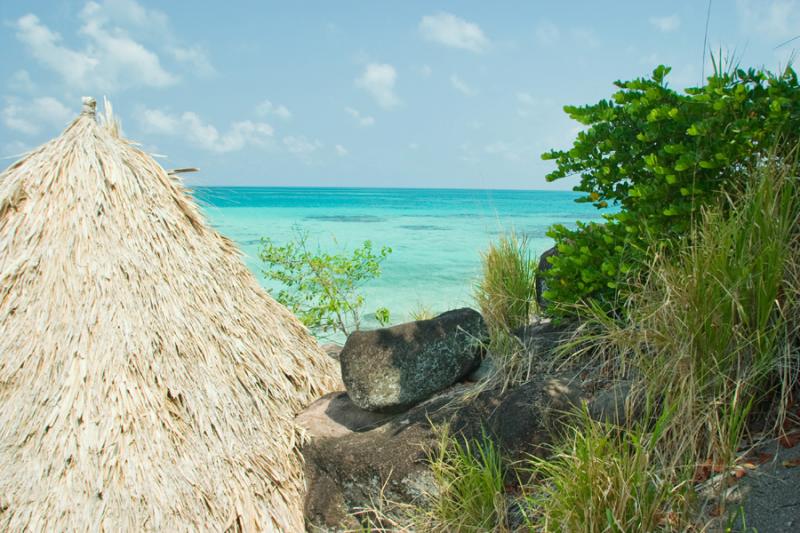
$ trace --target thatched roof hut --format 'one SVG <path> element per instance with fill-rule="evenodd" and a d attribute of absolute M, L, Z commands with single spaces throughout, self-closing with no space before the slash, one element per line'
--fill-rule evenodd
<path fill-rule="evenodd" d="M 85 100 L 83 113 L 57 138 L 30 152 L 0 175 L 0 530 L 60 531 L 65 530 L 302 530 L 303 477 L 298 445 L 302 437 L 293 423 L 293 414 L 336 383 L 334 367 L 302 325 L 259 287 L 231 242 L 210 229 L 179 180 L 122 137 L 113 122 L 97 123 L 93 100 Z"/>

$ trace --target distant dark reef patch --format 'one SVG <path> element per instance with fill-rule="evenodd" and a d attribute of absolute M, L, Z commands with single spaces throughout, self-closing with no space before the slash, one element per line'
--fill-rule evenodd
<path fill-rule="evenodd" d="M 311 215 L 306 217 L 307 220 L 314 220 L 332 222 L 347 222 L 370 223 L 382 222 L 386 220 L 385 218 L 371 215 Z"/>
<path fill-rule="evenodd" d="M 400 228 L 418 231 L 446 231 L 450 230 L 450 228 L 442 226 L 433 225 L 417 224 L 413 224 L 409 225 L 399 225 Z"/>

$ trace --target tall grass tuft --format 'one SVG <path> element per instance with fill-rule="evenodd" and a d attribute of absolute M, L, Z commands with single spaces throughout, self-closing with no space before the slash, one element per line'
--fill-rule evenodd
<path fill-rule="evenodd" d="M 490 244 L 489 248 L 482 256 L 482 275 L 475 289 L 475 299 L 490 330 L 497 329 L 512 331 L 528 324 L 532 316 L 536 312 L 535 283 L 536 267 L 526 236 L 511 233 L 501 237 L 497 242 Z"/>
<path fill-rule="evenodd" d="M 428 320 L 433 318 L 437 315 L 432 309 L 432 308 L 420 302 L 409 313 L 409 318 L 414 321 Z"/>
<path fill-rule="evenodd" d="M 437 490 L 430 509 L 420 521 L 421 530 L 461 531 L 466 532 L 501 531 L 505 530 L 506 507 L 504 493 L 504 467 L 500 453 L 493 441 L 484 434 L 481 439 L 467 441 L 443 429 L 441 433 L 436 452 L 430 458 L 430 465 Z"/>
<path fill-rule="evenodd" d="M 652 402 L 673 413 L 660 445 L 662 463 L 675 471 L 693 471 L 700 465 L 720 471 L 733 465 L 754 409 L 766 410 L 764 403 L 772 401 L 775 428 L 780 426 L 792 387 L 797 384 L 798 368 L 797 338 L 800 297 L 800 251 L 797 222 L 800 211 L 800 190 L 795 176 L 798 167 L 766 160 L 752 175 L 748 183 L 716 206 L 705 210 L 695 222 L 693 233 L 671 256 L 657 258 L 647 279 L 629 296 L 624 319 L 616 320 L 597 312 L 589 322 L 588 341 L 625 362 L 643 381 Z"/>
<path fill-rule="evenodd" d="M 793 279 L 800 263 L 796 227 L 800 205 L 797 181 L 786 168 L 773 165 L 762 168 L 740 195 L 719 208 L 707 210 L 701 218 L 691 244 L 686 245 L 676 260 L 663 263 L 649 284 L 632 302 L 633 322 L 647 335 L 646 348 L 639 365 L 655 389 L 669 404 L 680 408 L 678 418 L 698 438 L 696 454 L 726 464 L 732 460 L 751 408 L 777 389 L 779 399 L 788 397 L 790 378 L 784 374 L 797 367 L 795 353 L 788 336 L 797 318 L 797 287 Z"/>
<path fill-rule="evenodd" d="M 644 427 L 627 428 L 627 430 L 592 420 L 584 409 L 571 430 L 569 437 L 555 448 L 553 456 L 547 459 L 531 458 L 529 466 L 537 482 L 528 498 L 528 526 L 535 531 L 592 532 L 611 532 L 681 530 L 688 525 L 683 512 L 689 500 L 687 486 L 662 468 L 659 456 L 659 443 L 668 425 L 668 414 L 663 414 L 649 430 Z"/>

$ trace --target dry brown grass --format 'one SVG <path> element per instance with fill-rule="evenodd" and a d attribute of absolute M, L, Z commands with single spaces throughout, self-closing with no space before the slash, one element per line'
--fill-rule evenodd
<path fill-rule="evenodd" d="M 113 530 L 302 530 L 303 463 L 297 447 L 303 439 L 292 419 L 296 411 L 337 384 L 336 370 L 303 326 L 263 291 L 242 262 L 236 246 L 210 228 L 178 178 L 165 172 L 152 158 L 119 136 L 114 120 L 98 125 L 92 101 L 61 136 L 34 150 L 0 175 L 0 528 L 6 531 Z"/>

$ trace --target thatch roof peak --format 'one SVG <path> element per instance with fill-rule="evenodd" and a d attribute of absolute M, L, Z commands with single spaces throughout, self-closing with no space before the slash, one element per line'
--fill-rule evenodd
<path fill-rule="evenodd" d="M 92 97 L 88 96 L 84 96 L 82 99 L 82 108 L 81 115 L 88 115 L 95 118 L 96 112 L 96 100 Z"/>
<path fill-rule="evenodd" d="M 260 288 L 233 244 L 210 228 L 176 175 L 168 173 L 133 144 L 121 138 L 111 115 L 98 125 L 95 102 L 88 99 L 80 116 L 57 138 L 32 151 L 0 174 L 0 530 L 90 530 L 277 529 L 289 531 L 301 529 L 303 480 L 298 445 L 302 438 L 292 421 L 295 412 L 335 384 L 335 369 L 305 329 Z"/>

